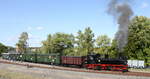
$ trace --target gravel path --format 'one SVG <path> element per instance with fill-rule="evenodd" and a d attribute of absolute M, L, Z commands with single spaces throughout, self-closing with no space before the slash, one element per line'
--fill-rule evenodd
<path fill-rule="evenodd" d="M 16 65 L 6 64 L 0 63 L 0 70 L 3 70 L 16 73 L 22 73 L 28 75 L 32 75 L 34 77 L 38 77 L 40 79 L 150 79 L 150 77 L 144 77 L 128 76 L 117 75 L 105 74 L 89 73 L 85 72 L 80 72 L 68 71 L 60 70 L 50 69 L 34 68 L 35 67 L 28 68 L 24 66 L 20 66 Z"/>

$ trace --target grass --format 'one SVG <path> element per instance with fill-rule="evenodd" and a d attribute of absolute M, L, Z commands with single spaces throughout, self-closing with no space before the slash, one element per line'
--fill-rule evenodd
<path fill-rule="evenodd" d="M 19 73 L 19 72 L 17 73 L 17 72 L 11 72 L 6 70 L 0 70 L 0 79 L 41 79 L 41 78 L 38 78 L 38 77 L 33 77 L 32 75 L 27 75 L 27 74 Z M 43 79 L 43 78 L 42 79 Z"/>

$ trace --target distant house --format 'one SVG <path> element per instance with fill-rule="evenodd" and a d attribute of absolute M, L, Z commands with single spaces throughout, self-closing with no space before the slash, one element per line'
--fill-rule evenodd
<path fill-rule="evenodd" d="M 29 47 L 29 50 L 32 52 L 39 52 L 40 51 L 40 47 Z"/>
<path fill-rule="evenodd" d="M 15 53 L 19 53 L 14 50 L 10 50 L 10 51 L 7 52 L 13 54 Z"/>

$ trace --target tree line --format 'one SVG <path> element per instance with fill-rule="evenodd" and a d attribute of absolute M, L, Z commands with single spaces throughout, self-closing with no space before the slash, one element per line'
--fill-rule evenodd
<path fill-rule="evenodd" d="M 47 37 L 47 39 L 42 41 L 42 45 L 39 50 L 34 53 L 60 53 L 61 55 L 76 56 L 83 56 L 88 54 L 91 53 L 107 54 L 113 58 L 116 58 L 118 55 L 117 43 L 115 39 L 112 39 L 110 38 L 106 35 L 101 35 L 94 39 L 94 34 L 90 27 L 88 27 L 83 30 L 79 30 L 77 33 L 77 35 L 70 34 L 58 32 L 54 34 L 49 34 Z M 129 25 L 128 40 L 128 42 L 124 48 L 123 52 L 124 52 L 123 54 L 129 58 L 127 59 L 139 59 L 144 60 L 147 62 L 150 57 L 150 20 L 148 17 L 142 16 L 135 16 L 131 21 Z M 19 50 L 17 51 L 22 52 L 28 52 L 28 46 L 27 42 L 28 38 L 28 34 L 27 32 L 23 32 L 20 37 L 18 42 L 16 45 Z"/>

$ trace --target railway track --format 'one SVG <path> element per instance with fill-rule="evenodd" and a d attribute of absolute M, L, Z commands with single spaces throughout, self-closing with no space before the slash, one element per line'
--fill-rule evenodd
<path fill-rule="evenodd" d="M 15 61 L 11 61 L 0 59 L 0 63 L 12 64 L 17 65 L 25 66 L 29 68 L 35 67 L 40 68 L 50 69 L 65 70 L 71 71 L 82 72 L 96 73 L 105 74 L 111 74 L 118 75 L 133 76 L 139 76 L 150 77 L 150 73 L 138 72 L 125 72 L 125 73 L 118 71 L 105 71 L 91 70 L 87 69 L 89 70 L 85 69 L 71 68 L 65 67 L 55 66 L 42 64 L 32 63 L 25 62 Z"/>

